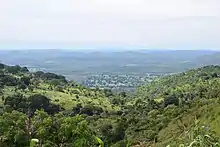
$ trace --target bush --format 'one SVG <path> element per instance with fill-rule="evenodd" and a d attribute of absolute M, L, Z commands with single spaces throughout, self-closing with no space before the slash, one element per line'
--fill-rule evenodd
<path fill-rule="evenodd" d="M 174 141 L 170 144 L 181 144 L 178 146 L 187 147 L 192 147 L 190 146 L 197 147 L 206 147 L 210 146 L 216 147 L 220 147 L 220 139 L 216 137 L 214 133 L 206 126 L 203 126 L 199 125 L 199 121 L 197 120 L 195 120 L 195 124 L 191 127 L 191 129 L 186 132 L 183 133 L 185 133 L 183 137 L 185 138 L 178 138 L 178 140 L 172 140 Z"/>
<path fill-rule="evenodd" d="M 6 97 L 4 102 L 4 106 L 7 106 L 8 110 L 10 108 L 13 110 L 18 110 L 22 112 L 26 112 L 28 108 L 28 104 L 27 97 L 26 99 L 23 95 L 19 94 L 14 94 L 16 95 Z"/>
<path fill-rule="evenodd" d="M 164 99 L 164 106 L 167 107 L 169 105 L 174 105 L 178 106 L 179 104 L 179 98 L 174 95 L 170 95 Z"/>
<path fill-rule="evenodd" d="M 54 114 L 59 112 L 59 110 L 60 112 L 62 108 L 58 105 L 50 103 L 50 99 L 43 95 L 39 94 L 35 94 L 35 95 L 30 96 L 28 100 L 29 100 L 29 106 L 32 111 L 32 113 L 36 111 L 37 110 L 43 109 L 46 112 L 50 114 Z"/>
<path fill-rule="evenodd" d="M 28 86 L 29 84 L 30 86 L 30 78 L 25 76 L 24 76 L 20 79 L 21 83 L 23 83 Z"/>
<path fill-rule="evenodd" d="M 91 105 L 85 105 L 80 111 L 81 114 L 84 114 L 92 116 L 92 115 L 97 114 L 95 115 L 100 115 L 103 111 L 104 110 L 100 107 Z"/>
<path fill-rule="evenodd" d="M 0 79 L 3 84 L 7 86 L 16 86 L 20 84 L 17 78 L 16 78 L 12 76 L 6 75 L 4 76 Z"/>

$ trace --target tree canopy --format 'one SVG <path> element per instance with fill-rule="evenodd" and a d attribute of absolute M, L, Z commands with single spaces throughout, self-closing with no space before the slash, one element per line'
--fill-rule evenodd
<path fill-rule="evenodd" d="M 37 72 L 31 73 L 25 68 L 18 66 L 8 66 L 0 63 L 0 91 L 0 146 L 6 147 L 29 146 L 32 139 L 36 139 L 39 146 L 58 147 L 64 146 L 91 147 L 98 145 L 108 147 L 149 146 L 155 145 L 156 146 L 177 146 L 181 145 L 189 146 L 193 141 L 198 142 L 193 145 L 200 147 L 202 142 L 206 146 L 210 146 L 210 142 L 217 145 L 219 141 L 220 132 L 218 123 L 220 120 L 219 113 L 220 115 L 220 66 L 207 66 L 172 75 L 162 77 L 138 88 L 136 92 L 131 94 L 124 92 L 116 93 L 108 89 L 91 89 L 67 80 L 62 76 L 51 73 Z M 186 134 L 189 132 L 194 135 L 189 138 Z M 205 138 L 209 135 L 209 143 Z M 197 141 L 200 136 L 201 142 Z"/>

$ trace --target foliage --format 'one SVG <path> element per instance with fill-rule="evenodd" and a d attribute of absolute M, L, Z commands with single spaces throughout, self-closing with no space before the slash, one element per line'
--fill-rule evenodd
<path fill-rule="evenodd" d="M 99 147 L 104 147 L 104 143 L 103 142 L 100 138 L 96 137 L 97 142 L 99 143 Z"/>
<path fill-rule="evenodd" d="M 28 136 L 26 133 L 26 127 L 25 125 L 26 115 L 20 112 L 14 111 L 10 112 L 12 113 L 7 113 L 7 112 L 0 116 L 0 146 L 8 146 L 12 147 L 19 146 L 27 146 L 28 144 Z"/>
<path fill-rule="evenodd" d="M 4 104 L 6 108 L 6 111 L 15 110 L 21 111 L 22 112 L 26 112 L 28 108 L 28 103 L 27 98 L 26 98 L 21 94 L 18 93 L 18 94 L 11 96 L 6 97 L 4 101 Z"/>
<path fill-rule="evenodd" d="M 133 94 L 123 92 L 119 93 L 115 93 L 110 90 L 104 89 L 90 89 L 83 86 L 67 80 L 62 76 L 51 73 L 47 73 L 41 72 L 31 73 L 19 66 L 12 67 L 4 65 L 0 65 L 1 70 L 0 77 L 1 89 L 1 98 L 0 102 L 1 106 L 0 121 L 0 146 L 6 147 L 21 146 L 30 146 L 32 138 L 39 139 L 38 145 L 47 147 L 74 146 L 91 147 L 99 145 L 101 147 L 120 147 L 140 145 L 145 146 L 155 145 L 160 146 L 165 146 L 169 144 L 174 147 L 180 144 L 188 147 L 192 142 L 196 146 L 210 146 L 210 143 L 217 143 L 220 130 L 218 126 L 220 110 L 220 95 L 219 91 L 220 87 L 220 66 L 208 66 L 169 76 L 163 77 L 141 87 Z M 197 123 L 192 126 L 192 121 L 195 117 L 201 122 L 205 122 L 210 125 L 209 130 L 204 129 L 203 124 Z M 192 130 L 187 132 L 186 130 Z"/>
<path fill-rule="evenodd" d="M 30 144 L 30 138 L 37 138 L 39 141 L 39 145 L 59 147 L 62 146 L 68 146 L 89 147 L 95 146 L 97 142 L 96 142 L 94 134 L 92 130 L 88 127 L 88 123 L 80 116 L 70 117 L 66 117 L 61 114 L 58 114 L 54 116 L 50 116 L 42 111 L 37 111 L 34 116 L 28 124 L 27 120 L 28 116 L 19 112 L 14 111 L 11 113 L 4 113 L 0 118 L 0 126 L 1 124 L 0 133 L 0 138 L 1 136 L 0 142 L 1 146 L 11 146 L 9 147 L 18 146 L 28 146 L 28 144 L 33 145 L 33 139 Z M 31 126 L 30 131 L 30 135 L 26 132 L 29 130 L 26 130 L 27 126 Z"/>
<path fill-rule="evenodd" d="M 200 126 L 198 120 L 195 120 L 195 124 L 192 126 L 190 130 L 185 132 L 184 136 L 181 138 L 185 138 L 182 141 L 180 137 L 179 139 L 180 140 L 176 142 L 185 142 L 183 143 L 178 146 L 183 147 L 199 147 L 210 146 L 219 147 L 220 145 L 220 140 L 213 135 L 214 133 L 209 130 L 209 127 L 205 126 Z"/>
<path fill-rule="evenodd" d="M 20 81 L 24 84 L 28 86 L 29 85 L 31 84 L 30 79 L 30 77 L 24 76 L 22 77 L 21 77 Z"/>
<path fill-rule="evenodd" d="M 39 140 L 37 139 L 31 139 L 30 143 L 30 147 L 36 147 L 38 144 Z"/>
<path fill-rule="evenodd" d="M 58 114 L 53 117 L 50 116 L 43 112 L 39 111 L 37 111 L 33 119 L 33 126 L 34 126 L 33 130 L 33 134 L 36 135 L 36 138 L 40 139 L 41 142 L 47 144 L 49 143 L 54 146 L 77 146 L 81 147 L 88 146 L 93 146 L 96 142 L 94 138 L 93 131 L 89 128 L 87 123 L 83 118 L 79 116 L 71 117 L 66 117 L 60 114 Z"/>

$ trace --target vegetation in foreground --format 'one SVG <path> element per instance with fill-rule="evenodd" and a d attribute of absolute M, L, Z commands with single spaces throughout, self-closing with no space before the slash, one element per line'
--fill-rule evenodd
<path fill-rule="evenodd" d="M 154 146 L 162 147 L 167 146 L 193 146 L 197 147 L 208 146 L 219 146 L 220 126 L 219 128 L 220 114 L 220 66 L 208 66 L 179 74 L 164 77 L 138 88 L 134 94 L 118 93 L 114 93 L 109 90 L 92 89 L 86 88 L 72 81 L 68 81 L 62 76 L 51 73 L 38 72 L 30 73 L 27 68 L 18 66 L 8 66 L 0 63 L 0 87 L 1 91 L 0 108 L 0 147 L 17 147 L 34 146 L 32 141 L 37 140 L 39 146 L 50 147 L 93 147 L 91 146 L 120 147 L 137 146 L 141 147 Z"/>

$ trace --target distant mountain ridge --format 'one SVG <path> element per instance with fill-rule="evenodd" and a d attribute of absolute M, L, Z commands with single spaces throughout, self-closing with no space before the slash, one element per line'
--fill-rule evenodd
<path fill-rule="evenodd" d="M 23 66 L 32 67 L 36 67 L 40 69 L 45 69 L 50 72 L 54 72 L 60 74 L 66 75 L 68 78 L 76 80 L 82 75 L 89 74 L 100 74 L 104 72 L 122 74 L 135 74 L 153 72 L 171 73 L 180 72 L 193 68 L 200 67 L 204 65 L 216 64 L 220 64 L 220 54 L 218 51 L 206 50 L 155 50 L 125 51 L 101 52 L 103 51 L 89 52 L 85 52 L 66 50 L 60 50 L 27 50 L 5 51 L 0 51 L 0 61 L 6 64 L 13 65 L 18 64 Z M 135 66 L 126 66 L 128 65 L 137 65 Z"/>

